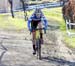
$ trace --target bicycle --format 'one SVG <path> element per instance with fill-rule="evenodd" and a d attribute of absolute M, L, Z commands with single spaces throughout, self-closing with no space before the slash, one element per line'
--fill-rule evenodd
<path fill-rule="evenodd" d="M 46 33 L 45 29 L 43 28 L 37 28 L 36 31 L 36 47 L 37 59 L 41 60 L 41 35 L 40 30 L 44 30 L 44 33 Z"/>

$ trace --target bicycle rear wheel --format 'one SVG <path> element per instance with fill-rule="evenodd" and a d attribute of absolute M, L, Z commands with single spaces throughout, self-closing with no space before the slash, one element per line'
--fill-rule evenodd
<path fill-rule="evenodd" d="M 36 42 L 37 45 L 36 45 L 37 57 L 37 58 L 41 60 L 41 43 L 39 38 Z"/>

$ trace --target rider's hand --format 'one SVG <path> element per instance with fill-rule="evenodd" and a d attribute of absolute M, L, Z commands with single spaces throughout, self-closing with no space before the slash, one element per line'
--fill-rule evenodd
<path fill-rule="evenodd" d="M 44 32 L 46 35 L 46 28 L 44 28 Z"/>
<path fill-rule="evenodd" d="M 33 29 L 29 29 L 31 35 L 32 30 Z"/>
<path fill-rule="evenodd" d="M 29 29 L 30 32 L 32 32 L 32 29 Z"/>

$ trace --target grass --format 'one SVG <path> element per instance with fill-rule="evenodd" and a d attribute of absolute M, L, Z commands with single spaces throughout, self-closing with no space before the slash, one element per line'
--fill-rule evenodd
<path fill-rule="evenodd" d="M 75 38 L 70 39 L 72 38 L 65 38 L 66 41 L 65 41 L 68 46 L 72 48 L 75 48 Z"/>
<path fill-rule="evenodd" d="M 16 29 L 26 28 L 26 22 L 22 19 L 18 19 L 18 18 L 13 19 L 12 17 L 6 17 L 3 19 L 2 17 L 0 20 L 0 28 L 18 28 Z M 24 24 L 25 26 L 23 26 Z"/>
<path fill-rule="evenodd" d="M 17 18 L 20 17 L 24 16 L 23 12 L 16 12 L 15 14 L 15 18 L 13 18 L 10 16 L 8 15 L 10 14 L 0 14 L 0 28 L 5 29 L 11 29 L 9 28 L 14 29 L 18 29 L 16 30 L 22 29 L 26 29 L 27 27 L 27 22 L 23 19 L 25 18 Z M 32 14 L 32 10 L 31 12 L 28 12 L 28 16 Z"/>
<path fill-rule="evenodd" d="M 71 48 L 75 48 L 75 37 L 72 37 L 72 38 L 66 34 L 64 38 L 66 45 Z"/>
<path fill-rule="evenodd" d="M 75 38 L 71 38 L 67 35 L 66 30 L 66 26 L 62 16 L 62 13 L 61 8 L 54 8 L 50 9 L 44 9 L 43 11 L 44 13 L 47 18 L 47 20 L 51 22 L 52 21 L 58 22 L 56 23 L 60 25 L 60 29 L 63 34 L 63 39 L 67 46 L 72 47 L 70 48 L 75 48 Z M 75 30 L 68 30 L 71 32 L 75 32 Z"/>
<path fill-rule="evenodd" d="M 53 8 L 51 9 L 47 9 L 43 10 L 43 11 L 46 16 L 48 20 L 49 21 L 54 20 L 52 21 L 58 22 L 56 23 L 60 25 L 60 29 L 63 30 L 67 29 L 65 27 L 65 23 L 63 19 L 62 14 L 61 8 Z"/>

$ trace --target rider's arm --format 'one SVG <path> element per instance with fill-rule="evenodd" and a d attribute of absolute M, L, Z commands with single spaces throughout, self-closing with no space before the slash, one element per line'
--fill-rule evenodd
<path fill-rule="evenodd" d="M 48 23 L 47 18 L 46 20 L 45 16 L 42 17 L 43 23 L 45 30 L 47 29 Z"/>
<path fill-rule="evenodd" d="M 42 20 L 44 27 L 44 33 L 46 33 L 47 25 L 48 27 L 48 22 L 44 15 L 43 14 Z"/>
<path fill-rule="evenodd" d="M 31 32 L 31 23 L 34 16 L 32 15 L 28 20 L 28 28 Z"/>
<path fill-rule="evenodd" d="M 33 18 L 34 20 L 34 17 L 35 11 L 28 20 L 28 28 L 30 32 L 31 30 L 31 24 Z"/>
<path fill-rule="evenodd" d="M 45 29 L 46 30 L 48 26 L 48 22 L 46 18 L 42 12 L 41 10 L 42 21 Z"/>

